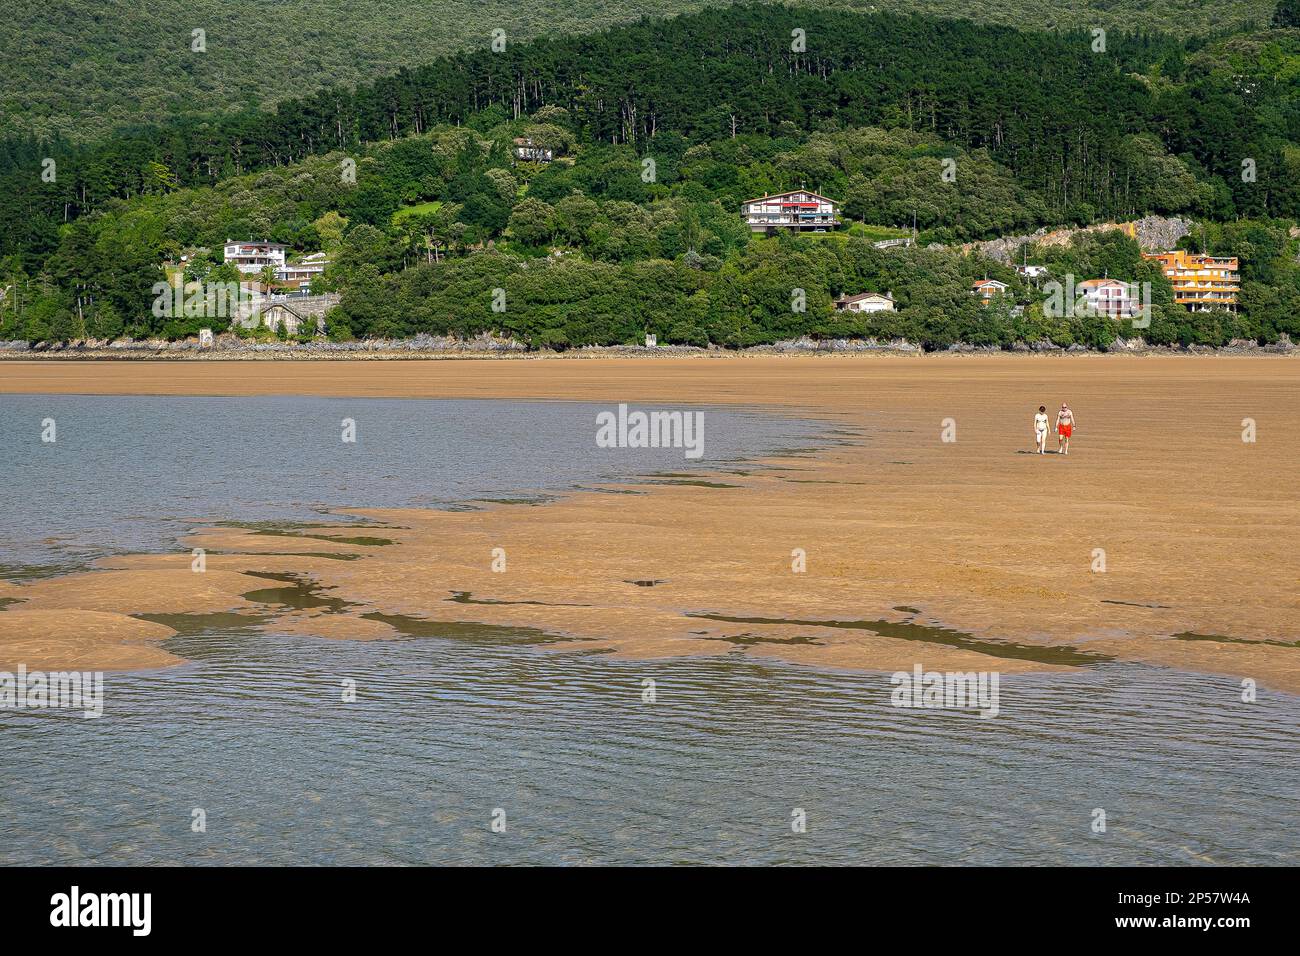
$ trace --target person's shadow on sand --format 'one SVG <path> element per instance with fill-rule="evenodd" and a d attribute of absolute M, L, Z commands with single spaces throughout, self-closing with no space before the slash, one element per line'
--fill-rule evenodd
<path fill-rule="evenodd" d="M 1021 449 L 1016 451 L 1016 454 L 1023 455 L 1036 455 L 1039 453 L 1035 450 L 1025 450 Z M 1053 455 L 1058 455 L 1063 453 L 1059 450 L 1055 450 L 1047 449 L 1044 454 Z"/>

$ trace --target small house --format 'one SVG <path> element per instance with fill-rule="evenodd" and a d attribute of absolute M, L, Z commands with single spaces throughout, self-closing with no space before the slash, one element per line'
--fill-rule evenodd
<path fill-rule="evenodd" d="M 1005 294 L 1009 287 L 1006 283 L 991 279 L 983 279 L 972 284 L 972 293 L 981 297 L 982 301 L 986 304 L 993 299 Z"/>
<path fill-rule="evenodd" d="M 895 311 L 896 307 L 895 301 L 889 293 L 864 292 L 858 294 L 840 297 L 834 301 L 836 311 L 868 312 Z"/>
<path fill-rule="evenodd" d="M 525 161 L 548 163 L 554 160 L 554 150 L 538 144 L 530 137 L 517 137 L 513 141 L 515 155 L 517 159 Z"/>

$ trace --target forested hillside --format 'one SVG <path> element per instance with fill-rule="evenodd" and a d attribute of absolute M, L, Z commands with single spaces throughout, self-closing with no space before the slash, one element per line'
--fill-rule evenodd
<path fill-rule="evenodd" d="M 1241 311 L 1188 313 L 1133 240 L 1115 231 L 1085 238 L 1069 248 L 1024 248 L 1056 276 L 1109 277 L 1152 285 L 1150 342 L 1211 344 L 1300 334 L 1300 282 L 1295 225 L 1300 205 L 1300 30 L 1280 27 L 1201 44 L 1153 36 L 1111 35 L 1103 53 L 1086 32 L 1057 35 L 891 14 L 862 15 L 761 6 L 731 8 L 450 58 L 352 90 L 340 88 L 210 122 L 188 117 L 56 153 L 58 176 L 42 182 L 42 153 L 34 143 L 0 155 L 0 337 L 44 341 L 192 335 L 212 318 L 152 309 L 164 261 L 179 262 L 191 283 L 230 283 L 242 278 L 220 255 L 224 239 L 271 239 L 299 254 L 322 251 L 332 263 L 317 286 L 343 295 L 329 327 L 336 338 L 502 332 L 538 348 L 629 343 L 652 331 L 664 342 L 745 346 L 803 335 L 905 338 L 938 348 L 958 341 L 1003 346 L 1039 340 L 1104 347 L 1127 330 L 1106 315 L 1047 313 L 1041 292 L 1006 265 L 963 254 L 953 243 L 1054 226 L 1175 213 L 1199 220 L 1183 245 L 1241 259 Z M 838 200 L 846 227 L 834 234 L 757 238 L 739 215 L 743 200 L 805 184 Z M 893 292 L 898 312 L 849 314 L 831 311 L 834 296 L 865 290 Z M 986 306 L 970 293 L 981 276 L 1007 282 L 1008 295 Z M 909 234 L 916 225 L 920 249 L 876 249 L 872 240 Z M 515 153 L 517 138 L 552 151 L 554 162 L 532 162 Z M 790 48 L 792 18 L 806 31 L 807 49 Z"/>
<path fill-rule="evenodd" d="M 550 105 L 568 110 L 576 138 L 591 144 L 627 145 L 648 156 L 661 132 L 698 143 L 741 133 L 771 137 L 853 126 L 879 126 L 927 133 L 965 151 L 983 150 L 1044 203 L 1045 216 L 1054 221 L 1085 221 L 1138 211 L 1151 165 L 1197 181 L 1191 197 L 1219 218 L 1243 214 L 1294 215 L 1300 203 L 1300 122 L 1295 75 L 1300 59 L 1300 34 L 1290 29 L 1197 52 L 1164 38 L 1112 35 L 1104 53 L 1095 52 L 1089 33 L 1026 33 L 964 22 L 754 6 L 728 8 L 586 36 L 547 40 L 456 56 L 352 90 L 337 88 L 281 104 L 274 113 L 248 111 L 212 123 L 190 116 L 74 150 L 51 151 L 34 142 L 0 152 L 0 253 L 44 254 L 55 247 L 59 226 L 108 202 L 286 164 L 332 149 L 358 153 L 365 144 L 420 133 L 440 123 L 468 124 L 481 131 Z M 791 22 L 806 32 L 806 50 L 791 50 Z M 58 177 L 47 183 L 40 175 L 45 155 L 57 162 Z M 1249 183 L 1239 175 L 1246 158 L 1256 171 Z"/>
<path fill-rule="evenodd" d="M 510 41 L 530 39 L 540 34 L 586 32 L 648 16 L 663 16 L 722 4 L 717 0 L 372 0 L 157 0 L 151 3 L 105 3 L 100 0 L 10 0 L 0 36 L 0 131 L 90 140 L 121 124 L 158 121 L 181 112 L 224 112 L 278 101 L 331 85 L 354 85 L 456 50 L 487 47 L 494 29 L 504 30 Z M 808 0 L 809 6 L 862 10 L 912 11 L 1034 29 L 1101 26 L 1109 30 L 1157 29 L 1178 35 L 1201 35 L 1268 21 L 1272 0 L 1185 0 L 1155 3 L 1150 0 L 1002 0 L 998 3 L 963 0 Z M 193 30 L 204 30 L 204 51 L 193 51 Z"/>

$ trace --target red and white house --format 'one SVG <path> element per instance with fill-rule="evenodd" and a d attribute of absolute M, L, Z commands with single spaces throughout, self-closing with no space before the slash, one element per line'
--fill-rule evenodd
<path fill-rule="evenodd" d="M 981 297 L 982 301 L 986 304 L 993 299 L 1006 293 L 1009 287 L 1006 283 L 992 279 L 983 279 L 972 284 L 972 293 Z"/>
<path fill-rule="evenodd" d="M 840 223 L 838 216 L 839 204 L 819 194 L 803 189 L 751 199 L 742 204 L 742 213 L 753 232 L 771 234 L 785 228 L 796 232 L 807 231 L 823 232 L 835 229 Z"/>

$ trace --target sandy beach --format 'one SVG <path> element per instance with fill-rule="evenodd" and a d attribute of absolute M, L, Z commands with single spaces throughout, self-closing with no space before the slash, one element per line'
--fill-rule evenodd
<path fill-rule="evenodd" d="M 198 524 L 173 553 L 105 559 L 93 571 L 20 583 L 0 581 L 0 668 L 151 668 L 178 661 L 158 646 L 172 628 L 136 615 L 242 614 L 278 631 L 328 638 L 381 639 L 419 633 L 433 622 L 534 628 L 554 637 L 553 650 L 597 650 L 628 658 L 731 654 L 774 657 L 815 666 L 893 671 L 926 668 L 999 671 L 1066 670 L 1112 659 L 1253 679 L 1263 686 L 1300 694 L 1300 499 L 1297 495 L 1300 363 L 1288 357 L 966 356 L 761 357 L 343 362 L 7 362 L 0 366 L 0 393 L 27 393 L 553 399 L 654 407 L 659 404 L 743 405 L 825 422 L 834 444 L 774 460 L 750 474 L 719 474 L 704 482 L 607 485 L 539 505 L 501 504 L 470 511 L 352 509 L 381 529 L 365 533 L 392 544 L 357 544 L 355 529 L 314 529 L 304 537 Z M 1072 405 L 1079 422 L 1070 456 L 1030 455 L 1032 412 L 1044 403 L 1053 417 L 1062 400 Z M 272 593 L 285 585 L 322 599 L 295 608 Z M 191 548 L 207 551 L 206 572 L 191 571 Z M 497 548 L 508 556 L 504 574 L 491 570 Z M 1243 441 L 1243 419 L 1255 422 L 1256 441 Z M 806 554 L 806 571 L 791 570 L 796 548 Z"/>

